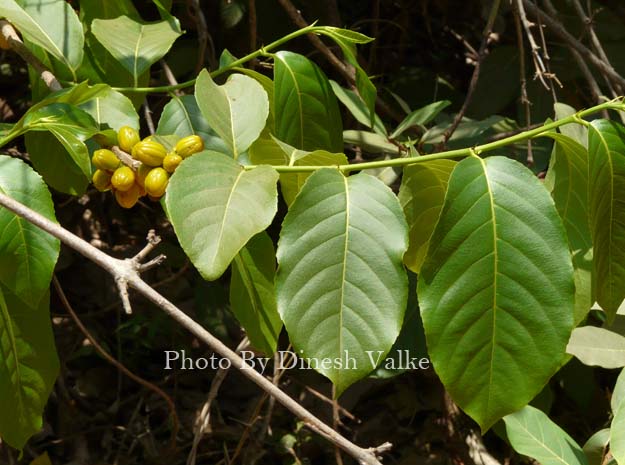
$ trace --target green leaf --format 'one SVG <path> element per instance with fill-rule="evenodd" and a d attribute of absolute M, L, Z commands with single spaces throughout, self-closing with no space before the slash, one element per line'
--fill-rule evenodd
<path fill-rule="evenodd" d="M 451 105 L 451 102 L 447 100 L 443 100 L 432 103 L 414 111 L 407 115 L 404 119 L 393 132 L 390 137 L 392 139 L 399 137 L 407 129 L 414 126 L 424 126 L 430 122 L 444 109 Z"/>
<path fill-rule="evenodd" d="M 206 150 L 216 151 L 221 153 L 228 154 L 229 150 L 224 142 L 210 127 L 200 111 L 194 95 L 186 95 L 181 97 L 175 96 L 164 106 L 155 134 L 166 135 L 174 134 L 180 137 L 184 137 L 193 134 L 197 134 L 203 139 Z"/>
<path fill-rule="evenodd" d="M 91 31 L 104 48 L 132 75 L 137 86 L 140 75 L 149 69 L 151 65 L 163 57 L 169 50 L 174 42 L 182 33 L 178 21 L 162 21 L 151 23 L 144 23 L 136 21 L 126 16 L 121 16 L 114 19 L 96 19 L 92 21 Z"/>
<path fill-rule="evenodd" d="M 592 294 L 592 242 L 588 220 L 588 153 L 586 149 L 569 137 L 556 133 L 549 133 L 545 135 L 551 137 L 555 142 L 548 171 L 545 180 L 545 186 L 551 193 L 558 211 L 566 229 L 574 267 L 576 292 L 575 303 L 574 326 L 578 325 L 586 316 L 594 302 Z"/>
<path fill-rule="evenodd" d="M 342 123 L 337 101 L 327 78 L 318 66 L 303 56 L 289 51 L 280 51 L 275 56 L 274 78 L 275 84 L 275 118 L 276 136 L 281 140 L 292 146 L 302 150 L 312 151 L 318 149 L 333 152 L 342 152 L 343 148 L 342 133 Z"/>
<path fill-rule="evenodd" d="M 419 274 L 418 294 L 431 360 L 441 380 L 457 404 L 486 430 L 502 417 L 524 406 L 537 395 L 565 358 L 565 348 L 572 328 L 574 295 L 573 271 L 564 228 L 551 198 L 538 179 L 524 166 L 508 158 L 495 156 L 484 159 L 470 157 L 458 163 L 451 175 L 439 221 L 431 238 L 428 254 Z"/>
<path fill-rule="evenodd" d="M 610 452 L 618 464 L 619 465 L 625 465 L 625 402 L 621 402 L 612 419 L 610 430 Z"/>
<path fill-rule="evenodd" d="M 586 365 L 591 366 L 600 366 L 604 368 L 616 368 L 625 367 L 625 337 L 606 329 L 589 326 L 575 328 L 572 333 L 566 350 L 569 354 L 573 355 Z"/>
<path fill-rule="evenodd" d="M 365 376 L 375 368 L 373 361 L 386 355 L 400 332 L 406 306 L 407 278 L 402 263 L 402 257 L 407 247 L 407 227 L 398 201 L 390 189 L 377 179 L 364 173 L 348 177 L 343 176 L 338 170 L 326 168 L 317 171 L 309 178 L 284 219 L 277 252 L 279 266 L 276 278 L 279 311 L 293 345 L 306 358 L 318 360 L 312 367 L 332 381 L 339 395 L 354 382 Z M 323 363 L 331 358 L 335 363 Z"/>
<path fill-rule="evenodd" d="M 59 240 L 6 209 L 0 207 L 0 281 L 28 305 L 35 307 L 47 292 L 55 264 L 59 254 L 60 246 Z M 55 221 L 54 208 L 49 191 L 42 180 L 30 167 L 20 160 L 6 156 L 0 156 L 0 192 L 18 201 L 43 215 L 50 220 Z"/>
<path fill-rule="evenodd" d="M 558 129 L 560 133 L 572 139 L 586 149 L 588 148 L 588 129 L 583 124 L 571 123 L 559 127 Z M 575 114 L 577 112 L 574 108 L 559 102 L 554 103 L 555 120 L 560 120 Z"/>
<path fill-rule="evenodd" d="M 438 220 L 439 214 L 442 207 L 450 175 L 457 163 L 451 160 L 433 160 L 433 161 L 411 165 L 404 168 L 402 180 L 398 196 L 409 226 L 409 247 L 404 257 L 404 263 L 412 272 L 419 273 L 427 252 L 430 238 Z"/>
<path fill-rule="evenodd" d="M 282 324 L 277 308 L 274 285 L 274 279 L 276 266 L 274 246 L 270 238 L 264 231 L 251 239 L 235 258 L 232 264 L 232 275 L 230 287 L 230 295 L 231 309 L 246 332 L 252 346 L 260 350 L 266 355 L 272 355 L 276 350 Z"/>
<path fill-rule="evenodd" d="M 83 59 L 84 35 L 82 25 L 72 7 L 64 0 L 31 0 L 23 3 L 23 7 L 13 0 L 0 0 L 0 17 L 4 17 L 12 23 L 21 33 L 26 40 L 44 49 L 65 66 L 75 78 L 77 70 Z"/>
<path fill-rule="evenodd" d="M 104 86 L 104 89 L 97 95 L 80 104 L 79 107 L 91 115 L 101 129 L 111 128 L 117 131 L 124 126 L 139 128 L 139 117 L 135 110 L 131 101 L 124 95 L 114 90 L 108 86 Z"/>
<path fill-rule="evenodd" d="M 611 403 L 611 409 L 614 414 L 618 408 L 625 398 L 625 369 L 623 369 L 619 375 L 612 394 Z"/>
<path fill-rule="evenodd" d="M 93 19 L 113 19 L 124 15 L 136 20 L 141 20 L 140 16 L 133 4 L 131 0 L 101 1 L 103 0 L 80 0 L 80 17 L 84 24 L 90 25 Z"/>
<path fill-rule="evenodd" d="M 361 97 L 366 104 L 369 111 L 370 128 L 373 124 L 375 111 L 375 106 L 377 95 L 377 90 L 366 73 L 362 68 L 358 62 L 355 44 L 364 44 L 373 40 L 373 39 L 357 32 L 333 27 L 318 27 L 317 32 L 327 36 L 334 40 L 341 49 L 346 60 L 355 68 L 356 76 L 356 86 Z"/>
<path fill-rule="evenodd" d="M 256 80 L 263 88 L 267 94 L 269 103 L 269 113 L 267 119 L 266 125 L 264 130 L 272 133 L 275 132 L 275 115 L 274 92 L 275 90 L 273 81 L 268 77 L 256 71 L 247 68 L 235 67 L 231 71 L 244 74 Z"/>
<path fill-rule="evenodd" d="M 594 433 L 583 446 L 583 451 L 587 459 L 589 465 L 602 465 L 606 450 L 610 437 L 610 429 L 606 428 Z"/>
<path fill-rule="evenodd" d="M 49 315 L 49 295 L 47 290 L 35 306 L 30 306 L 14 295 L 8 288 L 0 283 L 0 412 L 0 437 L 12 447 L 21 450 L 31 436 L 43 427 L 42 414 L 59 371 L 59 367 Z"/>
<path fill-rule="evenodd" d="M 350 112 L 358 122 L 373 130 L 375 132 L 383 136 L 389 136 L 383 122 L 377 114 L 374 115 L 374 121 L 373 128 L 371 128 L 371 120 L 369 115 L 369 111 L 366 104 L 358 94 L 352 90 L 341 87 L 337 82 L 330 80 L 330 83 L 333 91 L 336 96 Z"/>
<path fill-rule="evenodd" d="M 607 314 L 609 322 L 613 320 L 619 307 L 625 298 L 625 221 L 623 221 L 623 212 L 625 208 L 625 128 L 617 123 L 606 120 L 594 120 L 589 127 L 589 213 L 594 255 L 593 267 L 594 289 L 596 300 Z"/>
<path fill-rule="evenodd" d="M 373 153 L 385 153 L 397 155 L 401 152 L 400 151 L 398 146 L 388 141 L 387 137 L 372 132 L 355 130 L 347 130 L 343 132 L 343 138 L 345 143 L 358 145 L 368 152 Z"/>
<path fill-rule="evenodd" d="M 85 162 L 80 166 L 74 161 L 69 153 L 51 132 L 30 132 L 25 135 L 25 144 L 34 168 L 41 174 L 48 185 L 57 191 L 76 196 L 84 194 L 90 182 L 90 177 L 84 172 L 88 167 L 89 156 L 87 151 L 83 154 Z"/>
<path fill-rule="evenodd" d="M 208 280 L 214 280 L 220 277 L 244 245 L 255 235 L 269 226 L 277 210 L 277 187 L 278 173 L 270 167 L 263 166 L 247 171 L 231 158 L 225 155 L 214 152 L 204 151 L 184 160 L 171 177 L 165 200 L 172 224 L 183 249 L 204 278 Z"/>
<path fill-rule="evenodd" d="M 343 165 L 348 163 L 347 157 L 341 153 L 332 153 L 322 150 L 318 150 L 310 152 L 299 150 L 271 136 L 268 138 L 260 137 L 250 148 L 250 159 L 253 164 L 261 164 L 295 166 L 316 166 Z M 307 179 L 312 173 L 308 172 L 300 173 L 281 173 L 280 177 L 281 191 L 286 202 L 290 206 Z"/>
<path fill-rule="evenodd" d="M 261 85 L 254 79 L 241 74 L 234 74 L 230 76 L 224 85 L 220 86 L 215 83 L 207 71 L 203 70 L 199 75 L 196 82 L 195 95 L 199 109 L 208 123 L 223 140 L 235 159 L 242 153 L 246 151 L 259 136 L 265 126 L 269 110 L 269 104 L 267 94 Z"/>
<path fill-rule="evenodd" d="M 85 186 L 91 176 L 91 166 L 89 152 L 84 142 L 99 131 L 97 124 L 89 114 L 77 107 L 64 103 L 54 103 L 44 107 L 29 111 L 17 125 L 21 126 L 20 133 L 35 131 L 41 132 L 46 131 L 51 133 L 66 151 L 66 155 L 57 147 L 52 146 L 48 147 L 45 142 L 50 141 L 50 137 L 39 135 L 27 135 L 26 141 L 32 162 L 37 169 L 41 169 L 41 173 L 45 180 L 54 188 L 70 194 L 81 194 L 85 191 L 79 186 L 83 185 L 74 177 L 63 179 L 63 173 L 66 169 L 71 173 L 76 173 L 78 168 L 85 178 Z"/>
<path fill-rule="evenodd" d="M 563 430 L 556 424 L 543 412 L 531 406 L 527 406 L 521 410 L 504 417 L 507 435 L 512 446 L 518 453 L 531 457 L 543 465 L 588 465 L 588 461 L 579 445 Z"/>

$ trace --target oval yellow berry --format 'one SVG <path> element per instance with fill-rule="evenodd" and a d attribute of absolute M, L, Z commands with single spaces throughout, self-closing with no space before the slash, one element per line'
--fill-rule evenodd
<path fill-rule="evenodd" d="M 138 200 L 141 195 L 140 188 L 137 184 L 133 184 L 129 190 L 125 191 L 115 190 L 115 197 L 119 205 L 127 209 L 132 208 L 136 204 Z"/>
<path fill-rule="evenodd" d="M 111 174 L 101 169 L 97 169 L 94 173 L 92 177 L 92 181 L 94 186 L 98 191 L 103 192 L 108 190 L 112 187 L 111 180 Z"/>
<path fill-rule="evenodd" d="M 203 140 L 197 135 L 191 135 L 181 139 L 176 143 L 175 150 L 182 158 L 186 158 L 190 156 L 203 150 L 204 146 Z"/>
<path fill-rule="evenodd" d="M 175 171 L 178 166 L 183 160 L 181 156 L 175 152 L 169 152 L 163 160 L 163 167 L 167 172 L 172 173 Z"/>
<path fill-rule="evenodd" d="M 129 191 L 135 183 L 135 174 L 133 170 L 127 166 L 123 166 L 117 169 L 116 169 L 112 176 L 111 181 L 114 188 L 120 191 Z"/>
<path fill-rule="evenodd" d="M 130 153 L 135 145 L 140 141 L 140 136 L 137 130 L 129 126 L 124 126 L 119 129 L 118 134 L 118 139 L 119 147 L 126 152 Z"/>
<path fill-rule="evenodd" d="M 111 150 L 105 149 L 100 149 L 94 151 L 92 158 L 92 162 L 95 167 L 102 170 L 113 171 L 117 169 L 121 164 L 120 160 L 117 157 Z"/>
<path fill-rule="evenodd" d="M 148 174 L 153 168 L 149 166 L 142 163 L 138 168 L 135 174 L 136 179 L 136 183 L 143 188 L 144 188 L 144 181 Z"/>
<path fill-rule="evenodd" d="M 167 151 L 163 145 L 155 141 L 145 141 L 145 140 L 137 143 L 132 150 L 132 156 L 146 165 L 154 167 L 159 166 L 163 163 L 163 160 L 167 154 Z"/>
<path fill-rule="evenodd" d="M 150 171 L 145 179 L 144 184 L 145 190 L 149 196 L 154 197 L 161 197 L 165 192 L 169 179 L 169 174 L 162 168 L 155 168 Z"/>

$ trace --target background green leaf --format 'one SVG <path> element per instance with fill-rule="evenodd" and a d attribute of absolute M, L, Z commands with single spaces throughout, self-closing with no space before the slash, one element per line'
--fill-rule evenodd
<path fill-rule="evenodd" d="M 4 17 L 16 26 L 26 40 L 42 48 L 66 67 L 76 80 L 76 72 L 83 59 L 84 34 L 82 25 L 72 7 L 64 0 L 31 0 L 23 2 L 21 7 L 15 0 L 0 0 L 0 17 Z"/>
<path fill-rule="evenodd" d="M 447 184 L 452 171 L 457 163 L 451 160 L 433 160 L 433 161 L 406 166 L 403 171 L 402 181 L 398 196 L 409 227 L 409 246 L 404 258 L 404 262 L 411 271 L 418 273 L 426 256 L 430 237 L 435 228 L 444 199 L 447 188 Z"/>
<path fill-rule="evenodd" d="M 155 134 L 164 135 L 174 134 L 180 137 L 184 137 L 193 134 L 197 134 L 203 139 L 206 150 L 211 150 L 226 154 L 230 153 L 225 143 L 210 127 L 200 111 L 194 95 L 186 95 L 181 97 L 175 96 L 164 106 Z"/>
<path fill-rule="evenodd" d="M 165 199 L 166 207 L 171 221 L 182 248 L 205 279 L 214 280 L 220 277 L 244 245 L 255 235 L 268 227 L 277 211 L 277 187 L 278 173 L 269 166 L 262 166 L 246 172 L 238 163 L 228 156 L 215 152 L 204 151 L 184 160 L 171 177 Z"/>
<path fill-rule="evenodd" d="M 601 328 L 590 326 L 583 326 L 573 330 L 570 340 L 567 347 L 567 352 L 576 357 L 583 363 L 590 366 L 600 366 L 604 368 L 614 368 L 625 367 L 625 338 L 617 333 Z"/>
<path fill-rule="evenodd" d="M 437 101 L 416 110 L 407 115 L 404 119 L 393 132 L 390 137 L 392 139 L 399 137 L 405 131 L 411 127 L 416 126 L 420 126 L 422 127 L 430 122 L 443 110 L 449 106 L 452 103 L 446 99 L 441 101 Z"/>
<path fill-rule="evenodd" d="M 527 406 L 521 410 L 504 417 L 507 435 L 512 446 L 518 453 L 528 456 L 536 460 L 542 465 L 587 465 L 588 461 L 579 445 L 563 430 L 556 424 L 543 412 L 531 406 Z"/>
<path fill-rule="evenodd" d="M 435 369 L 455 402 L 486 430 L 503 416 L 524 406 L 536 396 L 562 363 L 573 322 L 573 271 L 564 228 L 548 192 L 530 171 L 517 162 L 503 157 L 478 158 L 470 157 L 458 163 L 451 175 L 443 208 L 419 276 L 418 294 L 429 351 Z"/>
<path fill-rule="evenodd" d="M 545 135 L 550 137 L 555 141 L 549 167 L 545 181 L 545 186 L 551 193 L 566 230 L 573 261 L 576 291 L 574 325 L 577 326 L 586 316 L 594 302 L 592 294 L 592 242 L 588 220 L 588 152 L 584 147 L 569 137 L 559 133 L 549 133 Z"/>
<path fill-rule="evenodd" d="M 374 115 L 374 123 L 372 128 L 369 110 L 360 96 L 355 91 L 341 87 L 337 82 L 330 80 L 330 83 L 333 91 L 336 96 L 350 112 L 358 122 L 371 129 L 378 134 L 386 137 L 388 134 L 383 122 L 377 114 Z"/>
<path fill-rule="evenodd" d="M 406 306 L 407 280 L 401 259 L 407 247 L 407 227 L 398 201 L 390 189 L 378 180 L 364 173 L 348 177 L 333 169 L 321 169 L 310 176 L 284 219 L 277 252 L 279 266 L 276 281 L 278 308 L 294 348 L 302 351 L 302 356 L 320 360 L 340 358 L 344 366 L 316 366 L 317 370 L 333 382 L 339 395 L 348 387 L 374 369 L 366 351 L 370 351 L 375 359 L 388 353 L 401 328 Z M 348 363 L 348 356 L 356 361 Z"/>
<path fill-rule="evenodd" d="M 342 129 L 342 123 L 337 101 L 327 78 L 318 66 L 303 56 L 289 51 L 280 51 L 275 56 L 274 76 L 275 90 L 275 119 L 276 135 L 279 139 L 296 148 L 303 150 L 312 151 L 317 149 L 332 152 L 343 152 Z"/>
<path fill-rule="evenodd" d="M 587 459 L 589 465 L 602 465 L 606 449 L 609 442 L 610 434 L 610 428 L 605 428 L 593 434 L 583 446 L 583 451 Z"/>
<path fill-rule="evenodd" d="M 182 33 L 178 21 L 162 21 L 151 23 L 145 23 L 134 20 L 126 16 L 121 16 L 114 19 L 94 19 L 91 26 L 91 32 L 104 47 L 133 77 L 136 85 L 138 85 L 139 77 L 154 63 L 163 57 L 169 50 L 175 41 Z"/>
<path fill-rule="evenodd" d="M 275 251 L 271 238 L 263 232 L 253 237 L 241 250 L 232 263 L 232 275 L 230 287 L 230 301 L 232 311 L 245 330 L 252 346 L 270 356 L 275 353 L 282 324 L 277 308 L 274 284 L 274 279 L 276 266 L 275 259 Z"/>
<path fill-rule="evenodd" d="M 590 226 L 592 235 L 594 259 L 593 263 L 594 289 L 597 302 L 607 314 L 609 321 L 613 320 L 619 307 L 625 297 L 625 222 L 622 217 L 622 212 L 625 207 L 625 128 L 619 124 L 608 120 L 594 120 L 589 127 L 589 208 Z"/>
<path fill-rule="evenodd" d="M 246 151 L 259 136 L 265 126 L 269 111 L 269 104 L 267 94 L 261 85 L 254 79 L 242 74 L 234 74 L 230 76 L 224 85 L 220 86 L 215 83 L 207 71 L 203 70 L 199 75 L 196 82 L 195 95 L 199 109 L 208 123 L 222 139 L 235 159 L 242 153 Z"/>

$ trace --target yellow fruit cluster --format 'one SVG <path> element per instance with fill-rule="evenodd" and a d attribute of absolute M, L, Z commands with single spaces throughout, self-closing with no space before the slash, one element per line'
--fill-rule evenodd
<path fill-rule="evenodd" d="M 148 195 L 150 199 L 156 201 L 165 193 L 169 180 L 170 174 L 174 172 L 183 159 L 203 150 L 204 146 L 203 140 L 197 135 L 190 135 L 179 140 L 172 151 L 168 152 L 164 145 L 155 140 L 150 136 L 141 140 L 137 130 L 128 126 L 123 126 L 118 132 L 116 137 L 119 148 L 141 163 L 136 170 L 122 163 L 115 153 L 108 148 L 103 148 L 95 151 L 92 158 L 93 165 L 97 168 L 91 180 L 98 191 L 112 190 L 119 205 L 125 208 L 132 208 L 142 196 Z M 97 141 L 103 143 L 104 139 Z"/>

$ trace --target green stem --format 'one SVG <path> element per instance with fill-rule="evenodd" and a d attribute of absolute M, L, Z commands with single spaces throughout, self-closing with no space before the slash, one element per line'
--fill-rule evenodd
<path fill-rule="evenodd" d="M 269 56 L 268 51 L 279 47 L 285 43 L 304 34 L 314 32 L 317 27 L 313 24 L 301 29 L 295 31 L 235 61 L 210 73 L 212 78 L 214 78 L 232 69 L 240 66 L 252 60 L 262 56 Z M 175 85 L 168 85 L 152 87 L 113 87 L 113 89 L 119 92 L 132 93 L 147 93 L 168 92 L 193 86 L 197 79 L 192 79 Z"/>
<path fill-rule="evenodd" d="M 566 124 L 577 123 L 584 117 L 605 110 L 625 111 L 625 104 L 622 97 L 587 109 L 564 118 L 544 125 L 535 129 L 527 131 L 496 141 L 473 147 L 453 150 L 433 154 L 377 161 L 343 165 L 309 166 L 272 166 L 277 171 L 283 173 L 291 173 L 312 172 L 324 168 L 335 168 L 344 173 L 355 171 L 380 168 L 402 166 L 434 160 L 460 158 L 492 151 L 508 145 L 534 138 Z M 258 165 L 248 165 L 243 168 L 249 170 L 253 169 Z"/>

